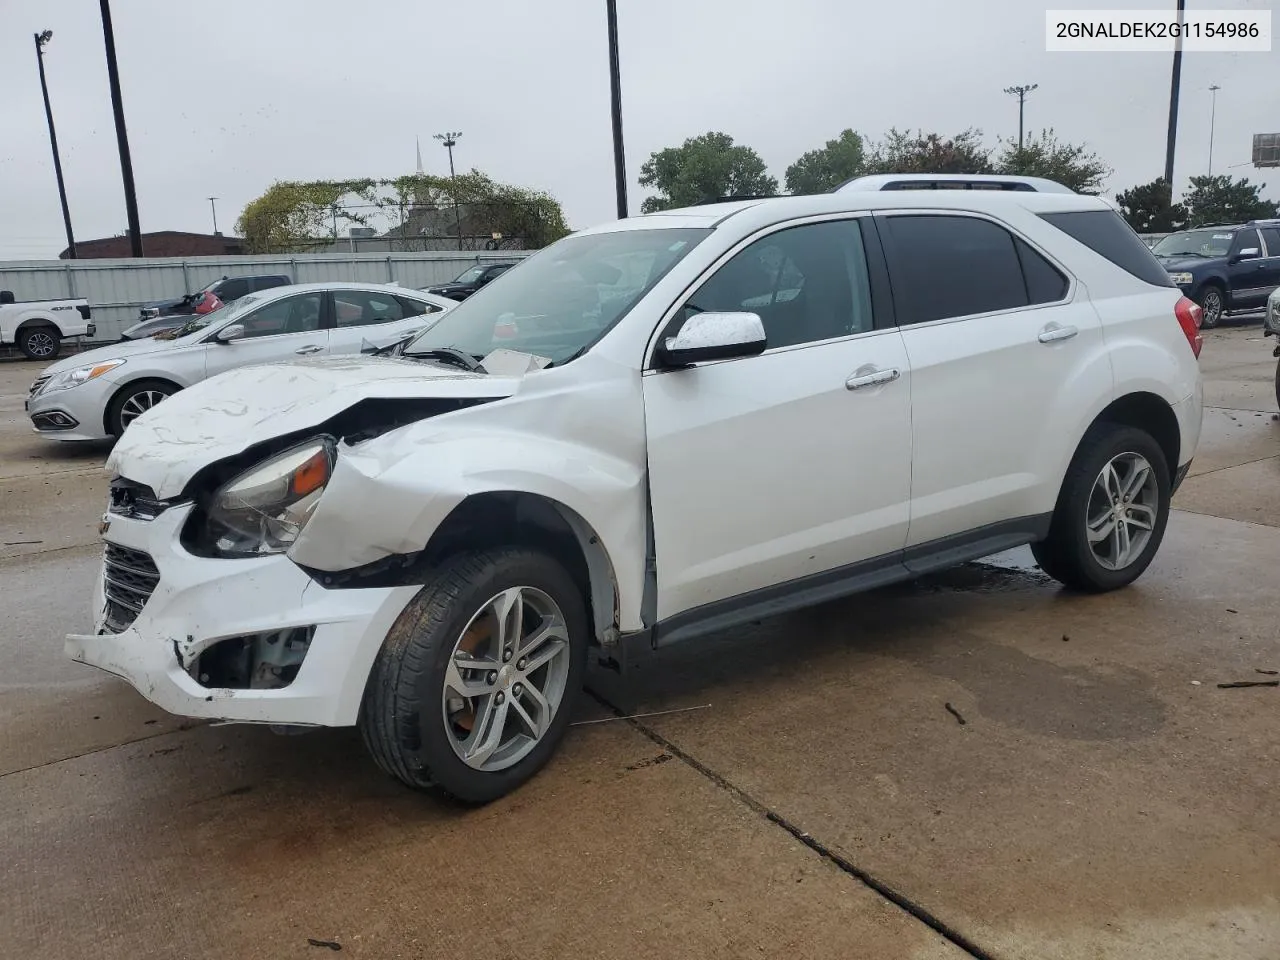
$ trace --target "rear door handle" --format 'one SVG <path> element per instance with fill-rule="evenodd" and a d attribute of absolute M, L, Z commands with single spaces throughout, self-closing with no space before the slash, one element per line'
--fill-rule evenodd
<path fill-rule="evenodd" d="M 898 368 L 891 368 L 870 373 L 852 376 L 845 381 L 846 389 L 854 390 L 869 386 L 885 384 L 895 381 L 902 375 Z"/>
<path fill-rule="evenodd" d="M 304 355 L 317 353 L 323 350 L 323 347 L 318 345 L 309 345 L 296 350 L 295 353 L 300 355 Z"/>
<path fill-rule="evenodd" d="M 1077 335 L 1079 331 L 1075 326 L 1059 326 L 1055 324 L 1044 329 L 1038 336 L 1039 343 L 1050 343 L 1069 339 Z"/>

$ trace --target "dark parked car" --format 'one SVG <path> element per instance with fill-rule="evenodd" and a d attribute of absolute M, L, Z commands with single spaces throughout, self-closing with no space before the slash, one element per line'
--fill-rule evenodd
<path fill-rule="evenodd" d="M 1174 233 L 1163 238 L 1152 247 L 1152 251 L 1185 294 L 1201 305 L 1203 312 L 1202 327 L 1213 328 L 1229 312 L 1256 310 L 1264 307 L 1271 292 L 1280 286 L 1280 220 L 1258 220 L 1239 225 L 1213 226 Z"/>
<path fill-rule="evenodd" d="M 292 283 L 291 279 L 284 275 L 265 275 L 230 277 L 224 276 L 197 291 L 180 297 L 143 304 L 140 313 L 140 319 L 146 321 L 160 317 L 177 316 L 185 317 L 194 313 L 204 294 L 211 292 L 224 304 L 228 304 L 249 293 Z"/>
<path fill-rule="evenodd" d="M 480 264 L 470 267 L 449 283 L 445 284 L 421 288 L 427 292 L 460 301 L 464 300 L 479 289 L 515 265 L 514 262 Z"/>

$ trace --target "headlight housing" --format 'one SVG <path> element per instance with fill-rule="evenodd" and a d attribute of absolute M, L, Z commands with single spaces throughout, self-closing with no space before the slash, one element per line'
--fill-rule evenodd
<path fill-rule="evenodd" d="M 99 363 L 86 365 L 54 375 L 39 393 L 46 394 L 78 386 L 117 368 L 125 363 L 125 359 L 109 359 Z"/>
<path fill-rule="evenodd" d="M 221 486 L 213 495 L 206 509 L 205 542 L 217 555 L 239 557 L 258 556 L 282 553 L 291 547 L 315 510 L 331 475 L 336 458 L 336 443 L 331 437 L 317 437 L 284 451 L 246 470 Z"/>
<path fill-rule="evenodd" d="M 1193 275 L 1189 272 L 1171 272 L 1170 277 L 1174 284 L 1181 286 L 1190 285 L 1193 283 Z"/>

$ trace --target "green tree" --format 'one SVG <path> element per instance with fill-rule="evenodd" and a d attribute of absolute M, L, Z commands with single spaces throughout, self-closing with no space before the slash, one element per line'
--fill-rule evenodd
<path fill-rule="evenodd" d="M 1228 175 L 1194 177 L 1190 179 L 1191 189 L 1185 196 L 1183 201 L 1189 215 L 1190 226 L 1238 223 L 1254 219 L 1277 217 L 1280 213 L 1280 204 L 1262 199 L 1259 194 L 1266 184 L 1250 184 L 1247 178 L 1235 180 Z"/>
<path fill-rule="evenodd" d="M 935 133 L 926 134 L 919 130 L 915 135 L 891 127 L 884 140 L 874 145 L 866 169 L 866 173 L 919 173 L 986 174 L 994 172 L 989 150 L 983 144 L 981 131 L 971 128 L 947 139 Z"/>
<path fill-rule="evenodd" d="M 1096 195 L 1100 193 L 1106 179 L 1113 170 L 1085 146 L 1060 142 L 1052 129 L 1041 131 L 1039 137 L 1028 137 L 1021 150 L 1015 140 L 1003 141 L 995 165 L 998 173 L 1041 177 L 1060 183 L 1079 193 Z"/>
<path fill-rule="evenodd" d="M 792 194 L 818 194 L 828 192 L 842 183 L 861 174 L 864 170 L 866 159 L 863 138 L 852 129 L 845 129 L 836 139 L 828 140 L 824 147 L 806 152 L 786 169 L 785 181 L 788 192 Z"/>
<path fill-rule="evenodd" d="M 1148 183 L 1135 186 L 1118 194 L 1116 200 L 1125 219 L 1134 230 L 1140 233 L 1167 233 L 1184 229 L 1188 221 L 1188 212 L 1182 204 L 1172 204 L 1169 184 L 1160 177 Z"/>
<path fill-rule="evenodd" d="M 445 209 L 455 206 L 479 213 L 487 232 L 521 239 L 528 248 L 539 248 L 565 236 L 569 231 L 560 205 L 549 193 L 498 183 L 476 169 L 452 178 L 417 174 L 392 179 L 295 182 L 285 181 L 273 183 L 264 194 L 247 204 L 235 225 L 250 252 L 280 252 L 302 248 L 334 235 L 338 222 L 365 226 L 378 214 L 398 223 L 413 206 Z"/>
<path fill-rule="evenodd" d="M 687 139 L 682 145 L 653 152 L 641 167 L 640 185 L 654 189 L 659 195 L 644 199 L 641 209 L 643 213 L 694 205 L 740 195 L 776 196 L 778 185 L 776 179 L 769 175 L 764 162 L 751 147 L 735 144 L 731 136 L 720 132 L 709 132 L 700 136 Z"/>

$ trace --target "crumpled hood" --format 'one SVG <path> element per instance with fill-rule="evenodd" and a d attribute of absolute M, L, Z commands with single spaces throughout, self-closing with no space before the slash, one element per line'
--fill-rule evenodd
<path fill-rule="evenodd" d="M 517 390 L 520 378 L 481 374 L 430 363 L 385 357 L 360 356 L 325 358 L 239 368 L 205 380 L 179 392 L 134 420 L 116 445 L 106 464 L 109 472 L 149 486 L 160 499 L 178 495 L 200 469 L 264 441 L 318 425 L 365 399 L 428 399 L 505 398 Z"/>

